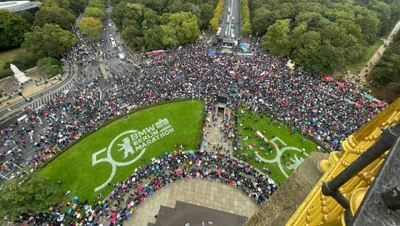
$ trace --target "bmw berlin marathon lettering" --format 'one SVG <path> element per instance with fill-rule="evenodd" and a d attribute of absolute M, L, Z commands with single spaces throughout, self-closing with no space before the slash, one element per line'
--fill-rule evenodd
<path fill-rule="evenodd" d="M 115 137 L 111 142 L 108 147 L 104 148 L 97 152 L 92 155 L 92 166 L 104 162 L 111 164 L 112 170 L 109 178 L 101 185 L 95 188 L 95 192 L 96 192 L 102 189 L 109 184 L 115 175 L 117 166 L 126 166 L 131 164 L 137 161 L 145 153 L 147 146 L 148 146 L 162 138 L 168 135 L 174 131 L 167 118 L 164 119 L 160 119 L 152 125 L 140 131 L 138 130 L 130 130 L 122 133 Z M 104 158 L 98 159 L 98 156 L 106 152 L 107 156 Z"/>

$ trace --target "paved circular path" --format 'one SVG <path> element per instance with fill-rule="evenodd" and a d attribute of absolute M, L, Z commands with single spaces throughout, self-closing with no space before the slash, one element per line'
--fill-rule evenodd
<path fill-rule="evenodd" d="M 135 211 L 125 225 L 134 226 L 147 226 L 148 223 L 155 223 L 156 221 L 155 215 L 158 213 L 161 205 L 173 208 L 175 208 L 176 200 L 188 203 L 223 211 L 243 216 L 250 217 L 255 213 L 258 207 L 252 199 L 238 189 L 230 185 L 227 185 L 220 182 L 205 179 L 195 178 L 176 182 L 165 187 L 149 198 L 137 209 Z"/>

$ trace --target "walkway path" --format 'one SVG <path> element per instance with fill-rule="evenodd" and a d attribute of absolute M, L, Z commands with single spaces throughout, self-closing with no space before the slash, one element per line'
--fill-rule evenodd
<path fill-rule="evenodd" d="M 227 185 L 220 182 L 204 179 L 196 178 L 175 182 L 160 190 L 139 206 L 126 223 L 126 225 L 133 226 L 147 226 L 148 223 L 155 223 L 156 221 L 155 215 L 158 213 L 161 205 L 166 206 L 171 208 L 175 208 L 176 200 L 200 206 L 206 207 L 223 211 L 243 216 L 250 217 L 255 213 L 258 207 L 247 195 L 231 185 Z"/>
<path fill-rule="evenodd" d="M 388 47 L 391 42 L 392 42 L 395 35 L 396 35 L 400 28 L 400 22 L 398 22 L 384 42 L 378 49 L 370 59 L 367 64 L 363 67 L 357 77 L 361 80 L 357 83 L 357 87 L 363 86 L 368 88 L 369 84 L 366 78 L 366 74 L 369 74 L 372 70 L 373 65 L 374 65 L 379 61 L 380 57 L 384 53 L 386 49 L 383 44 L 387 44 Z M 349 80 L 351 76 L 347 76 L 347 80 Z M 368 72 L 365 71 L 368 70 Z"/>

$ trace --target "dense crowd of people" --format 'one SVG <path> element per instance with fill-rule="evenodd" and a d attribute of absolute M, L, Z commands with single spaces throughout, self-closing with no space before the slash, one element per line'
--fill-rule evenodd
<path fill-rule="evenodd" d="M 218 181 L 234 186 L 253 199 L 258 205 L 262 205 L 278 188 L 274 181 L 270 179 L 268 175 L 263 175 L 256 169 L 246 163 L 238 161 L 220 152 L 210 152 L 190 151 L 186 152 L 179 150 L 152 160 L 151 163 L 140 168 L 127 179 L 117 184 L 108 184 L 113 187 L 113 191 L 106 197 L 99 196 L 93 203 L 78 200 L 72 201 L 67 206 L 55 208 L 53 214 L 55 216 L 60 216 L 61 211 L 75 218 L 77 222 L 71 223 L 71 225 L 112 225 L 110 224 L 120 225 L 129 218 L 136 208 L 147 199 L 161 189 L 176 181 L 192 178 L 200 178 Z M 60 217 L 56 217 L 52 220 L 56 221 Z M 32 218 L 33 222 L 39 220 Z"/>
<path fill-rule="evenodd" d="M 41 162 L 56 155 L 57 150 L 61 149 L 90 131 L 96 130 L 108 120 L 141 107 L 170 100 L 185 98 L 196 98 L 204 100 L 206 104 L 205 114 L 216 106 L 218 93 L 226 93 L 229 99 L 228 106 L 232 112 L 243 106 L 260 114 L 270 115 L 295 127 L 305 135 L 312 137 L 331 149 L 340 149 L 340 142 L 368 121 L 386 106 L 365 98 L 360 91 L 352 83 L 339 85 L 335 82 L 325 80 L 320 76 L 312 75 L 299 68 L 291 70 L 287 67 L 286 62 L 268 54 L 255 44 L 253 57 L 241 57 L 231 54 L 218 53 L 214 55 L 209 55 L 209 47 L 203 43 L 194 43 L 170 50 L 163 55 L 140 54 L 136 66 L 126 61 L 115 66 L 123 69 L 124 74 L 113 74 L 113 78 L 106 82 L 106 87 L 100 87 L 101 73 L 93 73 L 76 82 L 75 87 L 60 94 L 54 99 L 36 109 L 32 109 L 27 112 L 28 118 L 15 123 L 0 131 L 1 135 L 0 161 L 7 156 L 13 156 L 1 165 L 1 171 L 13 171 L 14 166 L 22 167 L 28 165 L 36 166 Z M 107 201 L 101 212 L 95 212 L 96 216 L 107 213 L 107 205 L 118 201 L 118 197 L 128 196 L 130 208 L 121 203 L 120 218 L 144 200 L 149 194 L 175 180 L 199 175 L 209 179 L 215 179 L 230 183 L 234 180 L 238 187 L 254 197 L 258 203 L 263 203 L 277 187 L 267 179 L 249 166 L 240 165 L 232 159 L 223 155 L 213 158 L 211 153 L 197 153 L 193 155 L 175 154 L 160 158 L 160 167 L 155 171 L 154 162 L 122 183 L 115 186 L 114 193 L 107 197 Z M 139 192 L 127 193 L 150 174 L 154 176 L 150 183 Z M 76 62 L 76 57 L 84 54 L 86 47 L 78 44 L 71 55 L 65 58 L 70 62 Z M 19 158 L 27 148 L 34 148 L 37 154 L 29 160 Z M 194 165 L 178 170 L 177 160 L 189 162 L 189 158 Z M 250 183 L 246 178 L 241 177 L 239 173 L 249 174 L 257 180 Z M 201 164 L 196 168 L 196 161 L 209 162 L 208 169 Z M 86 64 L 85 59 L 79 58 L 78 62 Z M 223 170 L 219 172 L 212 168 Z"/>

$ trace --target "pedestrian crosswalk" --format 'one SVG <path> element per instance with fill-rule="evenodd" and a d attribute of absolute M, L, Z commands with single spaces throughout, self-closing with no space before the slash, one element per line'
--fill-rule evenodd
<path fill-rule="evenodd" d="M 57 97 L 58 96 L 64 93 L 64 91 L 68 90 L 74 85 L 71 81 L 70 83 L 66 85 L 62 88 L 57 90 L 58 91 L 53 91 L 49 94 L 50 93 L 43 94 L 43 96 L 37 98 L 30 104 L 30 108 L 33 110 L 35 110 L 39 108 L 43 105 L 46 104 Z"/>

